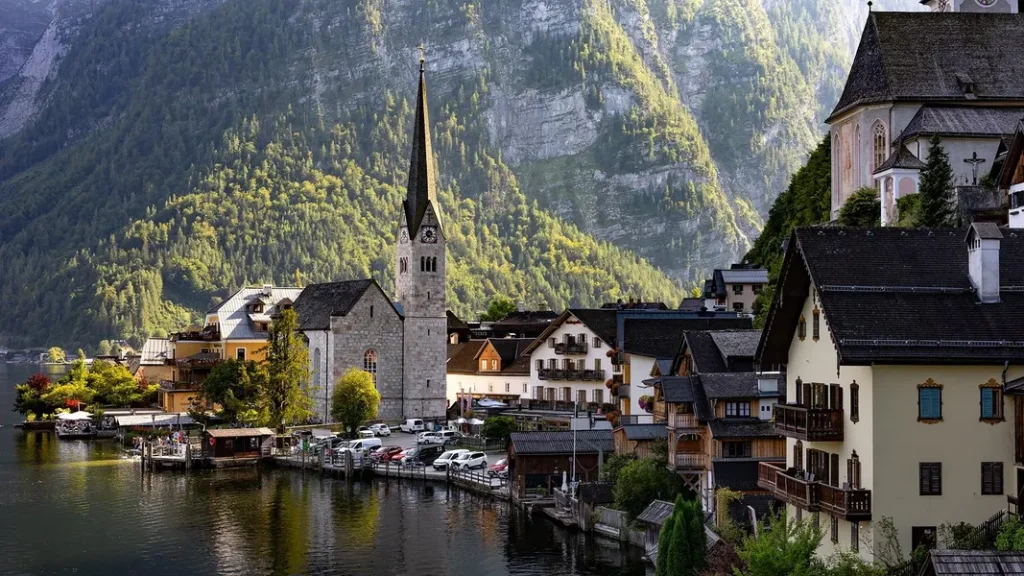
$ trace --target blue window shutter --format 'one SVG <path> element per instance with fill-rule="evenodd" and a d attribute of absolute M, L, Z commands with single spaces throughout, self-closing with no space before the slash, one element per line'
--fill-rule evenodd
<path fill-rule="evenodd" d="M 919 390 L 920 414 L 921 418 L 926 419 L 937 419 L 941 418 L 941 389 L 935 388 L 923 388 Z"/>
<path fill-rule="evenodd" d="M 994 396 L 993 389 L 989 388 L 982 389 L 982 418 L 993 418 L 994 416 L 993 396 Z"/>

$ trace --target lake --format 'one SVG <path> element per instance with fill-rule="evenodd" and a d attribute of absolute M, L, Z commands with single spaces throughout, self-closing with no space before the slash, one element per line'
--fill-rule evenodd
<path fill-rule="evenodd" d="M 121 450 L 113 441 L 58 441 L 52 433 L 24 433 L 13 427 L 19 416 L 11 411 L 15 385 L 41 369 L 37 366 L 0 364 L 0 493 L 0 576 L 51 574 L 177 576 L 200 574 L 251 575 L 319 574 L 363 576 L 394 575 L 561 575 L 642 576 L 648 571 L 637 550 L 561 529 L 543 518 L 531 518 L 506 506 L 435 483 L 382 481 L 347 483 L 296 471 L 268 469 L 142 473 L 137 463 L 121 459 Z"/>

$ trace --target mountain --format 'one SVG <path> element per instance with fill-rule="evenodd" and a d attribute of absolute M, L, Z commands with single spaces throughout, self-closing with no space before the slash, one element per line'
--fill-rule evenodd
<path fill-rule="evenodd" d="M 450 249 L 450 300 L 459 315 L 481 310 L 495 291 L 534 306 L 591 305 L 629 295 L 675 303 L 707 269 L 734 261 L 748 249 L 772 201 L 824 132 L 819 122 L 836 97 L 864 16 L 859 2 L 810 0 L 58 0 L 0 0 L 0 12 L 17 16 L 0 24 L 0 260 L 6 268 L 0 279 L 0 335 L 11 343 L 91 344 L 106 336 L 144 337 L 179 326 L 241 284 L 305 282 L 373 275 L 390 287 L 396 216 L 404 185 L 418 44 L 426 44 L 434 135 Z"/>

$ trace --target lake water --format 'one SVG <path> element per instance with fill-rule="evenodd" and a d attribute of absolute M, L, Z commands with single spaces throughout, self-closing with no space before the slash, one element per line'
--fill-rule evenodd
<path fill-rule="evenodd" d="M 15 384 L 40 370 L 38 366 L 0 364 L 0 493 L 0 576 L 51 574 L 177 576 L 207 574 L 250 575 L 320 574 L 363 576 L 404 575 L 564 575 L 639 576 L 648 573 L 636 550 L 615 543 L 565 531 L 542 518 L 531 518 L 497 503 L 436 484 L 376 481 L 352 484 L 288 470 L 260 470 L 142 473 L 138 465 L 122 458 L 115 442 L 60 442 L 50 433 L 23 433 L 13 427 L 19 416 L 11 412 Z"/>

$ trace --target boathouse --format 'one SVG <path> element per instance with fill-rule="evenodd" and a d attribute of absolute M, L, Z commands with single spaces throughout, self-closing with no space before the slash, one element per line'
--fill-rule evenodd
<path fill-rule="evenodd" d="M 268 428 L 263 427 L 259 428 L 211 429 L 204 432 L 204 458 L 212 459 L 215 464 L 224 461 L 259 461 L 265 454 L 269 454 L 273 442 L 274 432 Z"/>
<path fill-rule="evenodd" d="M 517 432 L 510 435 L 508 447 L 509 477 L 512 484 L 510 491 L 516 498 L 524 498 L 528 493 L 550 495 L 554 488 L 561 488 L 563 472 L 571 477 L 574 448 L 574 433 L 567 431 L 553 432 Z M 576 476 L 579 481 L 598 481 L 601 459 L 613 455 L 615 448 L 611 430 L 588 430 L 575 432 Z"/>

